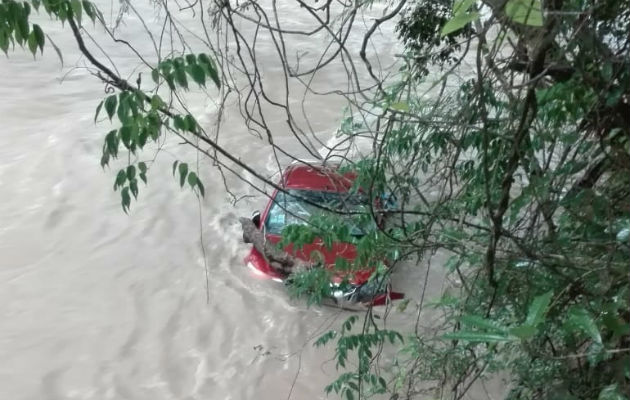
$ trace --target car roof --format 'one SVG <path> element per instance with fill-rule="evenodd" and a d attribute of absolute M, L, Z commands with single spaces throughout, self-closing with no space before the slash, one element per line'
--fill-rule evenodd
<path fill-rule="evenodd" d="M 338 173 L 338 164 L 316 165 L 309 165 L 299 164 L 290 166 L 285 170 L 284 177 L 284 187 L 288 189 L 316 190 L 330 192 L 346 192 L 350 190 L 356 178 L 356 174 L 352 172 Z"/>

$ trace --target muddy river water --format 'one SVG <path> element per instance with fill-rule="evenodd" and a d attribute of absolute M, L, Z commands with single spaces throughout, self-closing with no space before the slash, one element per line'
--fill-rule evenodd
<path fill-rule="evenodd" d="M 318 335 L 336 326 L 350 314 L 329 308 L 306 307 L 304 303 L 289 298 L 281 284 L 254 278 L 242 261 L 249 247 L 242 243 L 237 218 L 263 206 L 266 200 L 240 179 L 227 175 L 227 184 L 236 195 L 256 195 L 235 203 L 225 192 L 220 174 L 207 159 L 199 160 L 199 171 L 208 193 L 200 205 L 191 190 L 182 190 L 170 172 L 172 162 L 179 158 L 195 164 L 196 154 L 177 143 L 167 143 L 149 172 L 149 185 L 142 189 L 128 216 L 121 210 L 119 194 L 111 190 L 117 164 L 104 171 L 99 166 L 103 136 L 110 128 L 109 121 L 93 122 L 94 110 L 104 95 L 102 86 L 87 70 L 68 29 L 42 15 L 35 17 L 63 52 L 63 67 L 50 45 L 35 62 L 29 52 L 19 49 L 0 59 L 0 296 L 0 399 L 22 400 L 101 399 L 157 400 L 172 399 L 325 399 L 323 388 L 337 375 L 331 349 L 315 349 L 311 343 Z M 275 173 L 268 146 L 248 131 L 234 103 L 226 109 L 219 142 L 269 177 Z M 309 98 L 306 109 L 316 134 L 326 142 L 340 123 L 344 99 L 332 95 Z M 133 76 L 139 60 L 122 46 L 112 43 L 101 30 L 88 28 L 126 76 Z M 152 48 L 139 21 L 130 14 L 118 30 L 120 37 L 128 38 L 141 52 Z M 212 100 L 205 95 L 192 93 L 188 102 L 193 112 L 210 126 L 217 113 Z M 410 268 L 399 271 L 399 287 L 414 296 L 422 279 L 408 279 L 409 274 L 424 276 L 424 268 Z M 374 50 L 386 57 L 394 57 L 392 29 L 376 38 Z M 162 21 L 148 1 L 134 2 L 152 30 Z M 262 66 L 268 61 L 267 82 L 274 79 L 274 47 L 261 45 L 258 56 Z M 283 121 L 278 117 L 277 141 L 299 156 L 308 156 L 282 131 Z M 346 80 L 342 69 L 331 68 L 321 79 L 333 87 Z M 392 323 L 403 327 L 414 318 L 412 306 L 404 313 L 392 313 Z M 316 52 L 321 45 L 305 38 L 301 50 Z M 428 285 L 437 293 L 442 283 L 438 275 Z M 110 1 L 100 1 L 105 16 L 109 18 Z"/>

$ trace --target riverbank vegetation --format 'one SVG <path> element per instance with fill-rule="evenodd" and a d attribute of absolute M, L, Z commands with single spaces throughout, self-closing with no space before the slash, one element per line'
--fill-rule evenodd
<path fill-rule="evenodd" d="M 360 237 L 348 237 L 345 226 L 330 218 L 313 219 L 311 226 L 289 230 L 285 239 L 298 245 L 314 235 L 357 244 L 360 265 L 388 263 L 391 268 L 376 268 L 374 279 L 388 278 L 403 260 L 446 270 L 458 283 L 440 298 L 399 305 L 415 308 L 418 322 L 429 306 L 441 316 L 433 333 L 390 331 L 370 310 L 322 336 L 315 344 L 335 347 L 340 376 L 325 390 L 349 399 L 385 394 L 391 398 L 463 398 L 475 383 L 502 373 L 510 382 L 505 399 L 627 399 L 630 392 L 630 55 L 630 4 L 616 0 L 433 0 L 392 2 L 298 2 L 295 8 L 313 25 L 304 31 L 285 22 L 277 3 L 216 1 L 173 4 L 155 0 L 166 26 L 159 37 L 151 36 L 156 48 L 155 60 L 138 56 L 151 76 L 152 83 L 129 82 L 97 55 L 96 46 L 86 40 L 90 26 L 98 25 L 122 46 L 126 45 L 92 2 L 75 0 L 5 1 L 0 4 L 0 48 L 6 53 L 22 46 L 34 54 L 50 48 L 62 53 L 31 18 L 34 12 L 50 14 L 72 32 L 94 75 L 110 88 L 95 114 L 116 122 L 116 128 L 104 134 L 102 166 L 127 153 L 134 155 L 170 134 L 216 162 L 221 173 L 248 174 L 257 188 L 274 183 L 220 145 L 213 133 L 179 101 L 179 93 L 195 87 L 225 101 L 235 98 L 250 129 L 259 139 L 270 143 L 277 160 L 294 156 L 276 143 L 266 115 L 272 111 L 285 115 L 287 132 L 312 156 L 321 159 L 318 146 L 327 146 L 328 157 L 358 172 L 357 186 L 372 196 L 386 192 L 396 199 L 396 207 L 388 207 L 389 225 Z M 334 146 L 322 144 L 299 123 L 300 107 L 269 95 L 256 50 L 261 40 L 276 50 L 287 93 L 295 81 L 309 94 L 313 77 L 333 65 L 346 67 L 347 87 L 328 89 L 345 97 L 349 105 Z M 115 188 L 121 195 L 123 210 L 128 211 L 151 167 L 129 156 L 129 163 L 115 175 Z M 394 69 L 386 69 L 371 52 L 371 39 L 386 24 L 394 24 L 401 51 Z M 198 40 L 206 46 L 198 52 L 185 44 L 182 26 L 171 12 L 193 12 L 201 28 Z M 191 163 L 183 160 L 172 166 L 179 182 L 203 196 L 206 190 Z M 318 270 L 300 272 L 296 293 L 323 293 L 328 282 Z M 326 50 L 303 63 L 290 47 L 292 37 L 320 41 Z M 358 158 L 347 156 L 354 143 L 369 143 L 370 152 Z M 130 15 L 143 20 L 130 2 L 121 1 L 120 19 Z M 396 360 L 380 360 L 384 345 L 398 349 Z M 449 255 L 443 266 L 430 262 L 437 252 Z M 357 218 L 373 218 L 383 210 L 375 209 Z M 243 32 L 243 23 L 253 24 L 257 30 Z M 177 45 L 161 51 L 166 38 Z M 369 12 L 373 17 L 363 24 L 356 22 Z M 358 29 L 361 40 L 348 40 Z"/>

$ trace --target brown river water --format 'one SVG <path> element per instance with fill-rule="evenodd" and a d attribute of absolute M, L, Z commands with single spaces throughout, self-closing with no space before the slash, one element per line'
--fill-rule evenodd
<path fill-rule="evenodd" d="M 224 189 L 221 176 L 208 160 L 200 159 L 198 171 L 206 186 L 206 197 L 199 203 L 192 191 L 180 188 L 170 171 L 173 160 L 182 159 L 195 166 L 195 152 L 175 142 L 167 142 L 149 172 L 149 185 L 140 187 L 140 197 L 127 216 L 121 209 L 119 194 L 111 190 L 116 171 L 126 162 L 121 159 L 103 172 L 99 165 L 103 136 L 110 128 L 110 121 L 93 122 L 95 107 L 104 96 L 103 85 L 88 73 L 68 29 L 42 15 L 34 17 L 62 50 L 64 67 L 50 45 L 37 60 L 20 48 L 0 60 L 0 199 L 0 400 L 123 399 L 135 400 L 190 399 L 326 399 L 323 389 L 337 375 L 332 348 L 316 349 L 312 343 L 319 334 L 336 327 L 352 313 L 324 307 L 307 307 L 303 302 L 289 298 L 282 284 L 256 279 L 241 262 L 249 247 L 242 243 L 238 218 L 264 206 L 266 199 L 241 180 L 228 174 L 227 183 L 235 195 L 254 195 L 234 204 Z M 233 101 L 227 108 L 220 134 L 220 143 L 269 177 L 277 172 L 265 142 L 249 133 Z M 308 97 L 306 107 L 314 132 L 325 143 L 340 123 L 344 99 L 334 95 Z M 122 46 L 112 43 L 100 29 L 87 27 L 115 61 L 123 76 L 133 76 L 139 60 Z M 394 278 L 395 284 L 416 302 L 427 267 L 403 267 Z M 191 110 L 210 128 L 217 114 L 212 97 L 193 91 L 186 97 Z M 138 20 L 129 15 L 117 33 L 150 54 L 151 47 Z M 257 53 L 271 89 L 278 78 L 273 46 L 261 44 Z M 392 60 L 396 48 L 391 26 L 378 34 L 372 51 Z M 278 142 L 300 157 L 308 156 L 283 130 L 282 115 L 272 120 Z M 319 78 L 322 87 L 337 88 L 347 80 L 342 68 L 331 68 Z M 403 312 L 391 311 L 390 326 L 405 329 L 415 321 L 414 306 Z M 148 1 L 137 1 L 136 7 L 144 14 L 150 29 L 159 28 L 161 20 Z M 440 291 L 443 281 L 440 272 L 430 274 L 429 289 L 434 294 Z M 305 38 L 299 49 L 316 53 L 322 43 Z M 111 2 L 100 1 L 106 17 Z M 290 101 L 300 102 L 303 92 L 298 91 Z M 140 159 L 151 159 L 154 155 L 148 150 Z M 193 16 L 181 13 L 183 24 Z M 102 54 L 88 44 L 101 59 Z"/>

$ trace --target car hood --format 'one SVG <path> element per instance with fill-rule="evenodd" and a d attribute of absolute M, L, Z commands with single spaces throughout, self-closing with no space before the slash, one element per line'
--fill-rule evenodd
<path fill-rule="evenodd" d="M 283 247 L 285 251 L 305 261 L 315 260 L 323 258 L 326 267 L 332 269 L 335 265 L 337 258 L 342 258 L 351 263 L 357 258 L 357 249 L 353 244 L 340 242 L 333 242 L 331 248 L 327 248 L 321 239 L 315 239 L 312 243 L 304 245 L 301 249 L 294 251 L 293 244 Z M 374 268 L 367 268 L 363 269 L 355 270 L 346 273 L 338 271 L 332 281 L 339 284 L 345 277 L 349 277 L 351 283 L 360 285 L 367 282 Z M 280 240 L 280 236 L 268 234 L 267 239 L 276 245 Z"/>

